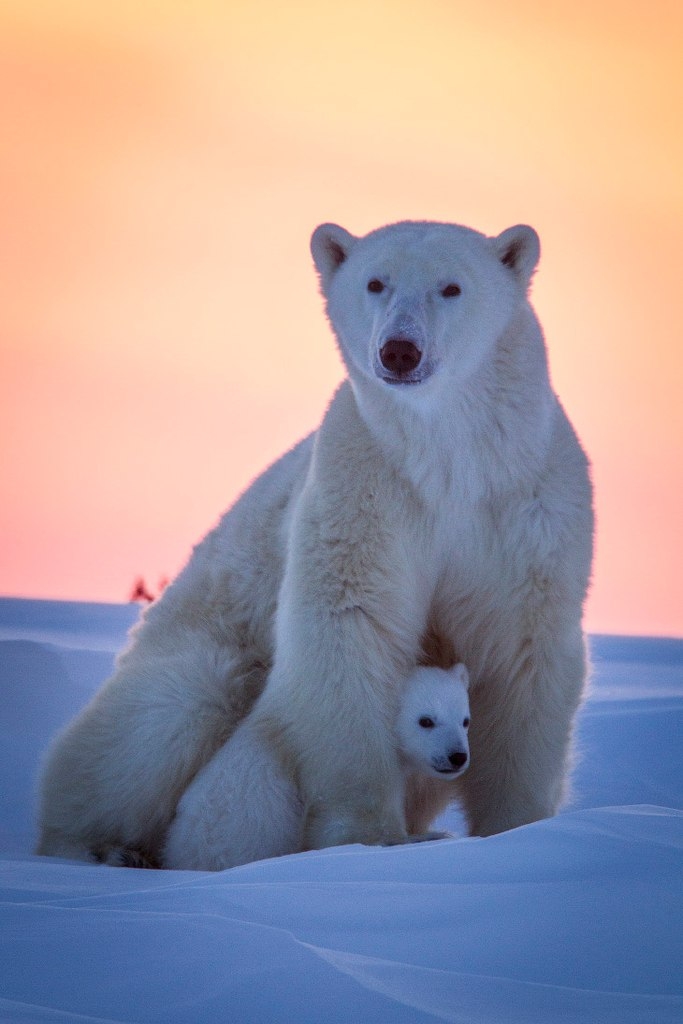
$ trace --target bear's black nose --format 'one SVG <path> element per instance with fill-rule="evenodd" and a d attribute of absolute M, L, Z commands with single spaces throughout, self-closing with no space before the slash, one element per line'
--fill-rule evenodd
<path fill-rule="evenodd" d="M 419 365 L 422 354 L 419 348 L 411 340 L 401 337 L 387 339 L 380 351 L 380 358 L 383 366 L 392 373 L 397 376 L 407 375 Z"/>
<path fill-rule="evenodd" d="M 456 768 L 460 768 L 464 766 L 468 759 L 468 755 L 462 751 L 455 751 L 450 753 L 448 759 L 451 765 Z"/>

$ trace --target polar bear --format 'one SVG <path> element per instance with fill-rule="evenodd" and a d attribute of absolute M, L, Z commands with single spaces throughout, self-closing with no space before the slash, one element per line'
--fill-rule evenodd
<path fill-rule="evenodd" d="M 162 859 L 162 866 L 175 869 L 220 870 L 261 859 L 299 852 L 302 848 L 304 806 L 297 787 L 259 727 L 259 703 L 193 781 L 180 800 L 176 816 L 171 825 Z M 395 744 L 406 779 L 423 777 L 449 782 L 461 776 L 469 764 L 468 732 L 470 721 L 467 669 L 460 663 L 448 671 L 430 667 L 417 667 L 406 683 L 395 727 Z M 444 837 L 445 833 L 430 832 L 409 836 L 414 841 Z M 396 799 L 405 800 L 405 788 Z"/>
<path fill-rule="evenodd" d="M 550 382 L 544 338 L 527 293 L 540 254 L 537 232 L 521 224 L 493 237 L 453 224 L 406 221 L 357 237 L 335 224 L 320 225 L 312 235 L 311 249 L 333 331 L 348 372 L 317 430 L 258 478 L 194 552 L 185 569 L 148 610 L 108 682 L 51 747 L 41 777 L 39 853 L 116 862 L 127 849 L 156 860 L 181 795 L 262 694 L 258 714 L 297 781 L 305 808 L 303 846 L 314 849 L 341 843 L 397 843 L 426 830 L 447 799 L 438 780 L 409 786 L 405 804 L 395 798 L 401 768 L 392 729 L 406 680 L 415 664 L 467 664 L 470 675 L 472 765 L 459 784 L 470 833 L 489 835 L 554 814 L 563 797 L 570 757 L 572 726 L 587 674 L 582 612 L 592 561 L 592 496 L 587 459 Z"/>

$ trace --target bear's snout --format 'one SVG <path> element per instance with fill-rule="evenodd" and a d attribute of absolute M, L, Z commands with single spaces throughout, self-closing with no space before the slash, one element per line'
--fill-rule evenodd
<path fill-rule="evenodd" d="M 392 337 L 387 340 L 380 350 L 380 359 L 383 366 L 396 378 L 400 378 L 413 372 L 418 366 L 422 357 L 422 352 L 412 340 L 404 337 Z"/>
<path fill-rule="evenodd" d="M 466 752 L 459 750 L 451 752 L 448 756 L 449 763 L 455 768 L 458 769 L 462 768 L 467 763 L 468 757 Z"/>

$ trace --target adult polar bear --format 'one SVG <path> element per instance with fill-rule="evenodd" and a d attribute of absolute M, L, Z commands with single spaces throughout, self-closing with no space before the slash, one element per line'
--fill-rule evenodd
<path fill-rule="evenodd" d="M 260 477 L 194 552 L 189 564 L 146 615 L 108 683 L 52 747 L 42 779 L 39 853 L 117 862 L 122 848 L 157 858 L 178 800 L 198 770 L 226 740 L 267 682 L 259 708 L 306 801 L 305 846 L 315 848 L 346 842 L 395 843 L 424 830 L 453 795 L 445 785 L 421 785 L 399 806 L 394 781 L 400 768 L 390 730 L 399 704 L 399 685 L 419 661 L 446 666 L 462 660 L 470 670 L 472 768 L 457 784 L 472 834 L 487 835 L 553 814 L 562 798 L 574 718 L 586 673 L 581 619 L 592 550 L 591 491 L 586 459 L 550 384 L 542 332 L 526 295 L 540 253 L 537 234 L 523 225 L 491 238 L 461 226 L 405 221 L 357 238 L 335 224 L 317 227 L 311 245 L 329 315 L 348 372 L 318 430 Z"/>

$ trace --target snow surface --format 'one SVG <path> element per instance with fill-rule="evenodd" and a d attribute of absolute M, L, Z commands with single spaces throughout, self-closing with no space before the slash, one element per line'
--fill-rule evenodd
<path fill-rule="evenodd" d="M 638 1024 L 683 1021 L 683 641 L 604 637 L 593 638 L 594 679 L 579 720 L 573 804 L 557 818 L 487 839 L 462 838 L 395 848 L 344 847 L 260 862 L 219 873 L 143 871 L 87 865 L 33 856 L 35 776 L 49 737 L 81 707 L 107 674 L 137 614 L 136 607 L 8 600 L 0 600 L 0 764 L 3 782 L 0 792 L 0 1022 L 222 1022 L 278 1024 L 396 1024 L 441 1021 L 463 1024 Z M 461 817 L 453 810 L 441 822 L 462 834 Z"/>

